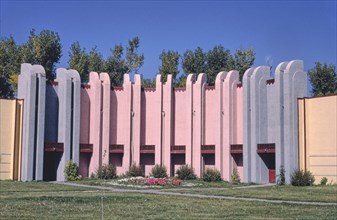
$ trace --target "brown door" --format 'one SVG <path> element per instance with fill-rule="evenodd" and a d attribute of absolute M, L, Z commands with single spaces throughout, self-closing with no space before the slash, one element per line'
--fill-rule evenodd
<path fill-rule="evenodd" d="M 269 183 L 275 183 L 275 177 L 276 177 L 275 173 L 275 169 L 269 169 Z"/>

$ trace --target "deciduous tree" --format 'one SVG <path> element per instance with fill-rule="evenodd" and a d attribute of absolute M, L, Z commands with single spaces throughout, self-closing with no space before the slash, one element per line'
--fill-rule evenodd
<path fill-rule="evenodd" d="M 233 69 L 239 71 L 240 78 L 240 82 L 241 81 L 245 71 L 251 67 L 254 63 L 255 59 L 255 51 L 254 53 L 253 49 L 249 48 L 246 50 L 242 48 L 238 49 L 237 49 L 234 54 L 234 62 Z"/>
<path fill-rule="evenodd" d="M 335 65 L 331 64 L 329 65 L 325 63 L 323 64 L 319 63 L 321 62 L 316 62 L 314 67 L 308 71 L 309 78 L 312 86 L 312 91 L 313 95 L 318 96 L 320 96 L 332 94 L 337 94 L 337 78 L 336 69 Z"/>
<path fill-rule="evenodd" d="M 13 37 L 12 36 L 8 38 L 3 37 L 0 41 L 0 97 L 3 98 L 9 98 L 14 96 L 14 91 L 16 90 L 17 84 L 17 75 L 19 74 L 20 70 L 20 53 L 19 48 L 16 44 Z"/>
<path fill-rule="evenodd" d="M 69 61 L 68 59 L 69 68 L 77 70 L 79 72 L 81 79 L 82 82 L 86 82 L 88 81 L 89 67 L 89 57 L 85 50 L 85 48 L 82 49 L 79 43 L 80 42 L 76 42 L 71 45 L 69 53 Z"/>
<path fill-rule="evenodd" d="M 38 64 L 43 66 L 46 72 L 46 76 L 48 80 L 53 80 L 55 76 L 54 70 L 55 68 L 55 64 L 59 62 L 59 60 L 62 55 L 61 50 L 62 50 L 62 46 L 60 42 L 60 38 L 57 32 L 52 31 L 48 30 L 43 30 L 38 34 L 36 34 L 34 28 L 30 33 L 29 39 L 21 48 L 22 59 L 21 62 L 26 63 Z"/>
<path fill-rule="evenodd" d="M 144 61 L 144 55 L 142 54 L 138 54 L 138 49 L 140 44 L 140 40 L 139 37 L 136 37 L 130 40 L 129 40 L 128 44 L 129 44 L 126 49 L 126 60 L 127 72 L 133 73 L 137 73 L 140 67 L 143 65 Z"/>
<path fill-rule="evenodd" d="M 176 81 L 176 77 L 179 73 L 178 67 L 179 65 L 179 60 L 180 56 L 178 52 L 170 50 L 166 52 L 165 49 L 160 55 L 161 65 L 159 68 L 159 73 L 161 74 L 163 83 L 164 82 L 166 82 L 168 73 L 169 74 L 172 74 L 174 84 Z"/>
<path fill-rule="evenodd" d="M 209 85 L 214 85 L 217 74 L 222 71 L 227 71 L 231 70 L 233 66 L 232 63 L 232 57 L 229 49 L 225 49 L 222 45 L 217 45 L 212 49 L 208 51 L 206 58 L 206 65 L 207 81 Z"/>
<path fill-rule="evenodd" d="M 114 86 L 121 86 L 123 83 L 123 79 L 124 73 L 127 73 L 128 69 L 126 65 L 125 61 L 123 58 L 123 46 L 119 44 L 114 47 L 114 49 L 111 49 L 111 53 L 112 53 L 107 59 L 105 63 L 105 71 L 109 72 L 111 83 Z"/>

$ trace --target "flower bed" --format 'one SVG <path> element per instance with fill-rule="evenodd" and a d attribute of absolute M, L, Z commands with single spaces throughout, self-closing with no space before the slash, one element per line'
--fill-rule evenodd
<path fill-rule="evenodd" d="M 155 178 L 151 177 L 147 178 L 141 177 L 129 177 L 131 178 L 126 178 L 120 179 L 116 181 L 111 182 L 112 185 L 121 185 L 119 186 L 128 185 L 140 185 L 157 186 L 176 185 L 180 185 L 183 183 L 182 180 L 178 179 L 159 178 Z"/>

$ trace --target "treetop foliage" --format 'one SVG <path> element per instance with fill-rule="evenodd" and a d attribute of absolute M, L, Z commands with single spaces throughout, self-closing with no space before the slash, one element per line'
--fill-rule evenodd
<path fill-rule="evenodd" d="M 312 86 L 312 92 L 314 96 L 321 96 L 333 94 L 337 94 L 337 78 L 336 69 L 335 65 L 329 64 L 331 65 L 325 64 L 327 63 L 321 64 L 320 62 L 316 62 L 314 67 L 308 71 L 309 78 Z"/>
<path fill-rule="evenodd" d="M 62 55 L 61 51 L 62 47 L 58 33 L 48 30 L 44 30 L 37 34 L 34 29 L 30 33 L 30 34 L 27 42 L 21 45 L 17 45 L 12 36 L 8 38 L 2 37 L 0 41 L 0 96 L 6 98 L 13 97 L 17 86 L 18 75 L 20 72 L 21 63 L 25 63 L 40 64 L 45 68 L 47 80 L 53 80 L 55 76 L 55 64 L 59 62 L 59 60 Z"/>
<path fill-rule="evenodd" d="M 125 50 L 121 44 L 115 45 L 113 49 L 110 49 L 111 53 L 105 60 L 101 53 L 97 50 L 97 46 L 93 47 L 88 55 L 86 52 L 86 48 L 81 48 L 79 42 L 76 42 L 71 45 L 69 55 L 69 59 L 68 63 L 70 68 L 78 70 L 81 77 L 82 82 L 87 82 L 89 73 L 93 71 L 98 72 L 107 72 L 110 76 L 111 84 L 114 86 L 121 86 L 123 82 L 123 75 L 126 73 L 137 73 L 139 69 L 144 63 L 144 55 L 138 53 L 138 49 L 140 45 L 140 41 L 138 37 L 136 37 L 128 41 L 128 45 Z M 124 49 L 126 53 L 124 57 Z"/>
<path fill-rule="evenodd" d="M 207 80 L 209 85 L 214 85 L 217 74 L 222 71 L 238 70 L 241 80 L 244 72 L 254 64 L 255 58 L 255 54 L 254 50 L 250 48 L 246 49 L 240 48 L 233 53 L 222 45 L 217 45 L 205 52 L 200 46 L 193 50 L 187 50 L 182 54 L 176 51 L 170 50 L 167 51 L 163 50 L 159 57 L 161 64 L 158 69 L 162 77 L 162 81 L 165 82 L 168 74 L 172 74 L 174 86 L 185 86 L 187 75 L 191 73 L 207 73 Z M 62 47 L 58 33 L 50 30 L 43 30 L 38 33 L 33 29 L 30 33 L 27 41 L 21 45 L 17 44 L 12 36 L 8 37 L 2 37 L 0 40 L 0 97 L 8 98 L 13 97 L 17 88 L 18 75 L 20 72 L 20 67 L 21 63 L 26 63 L 39 64 L 45 67 L 47 79 L 52 81 L 55 77 L 55 64 L 58 63 L 62 55 Z M 139 53 L 140 41 L 138 36 L 128 40 L 128 44 L 125 47 L 121 44 L 114 45 L 109 56 L 105 59 L 95 45 L 90 51 L 81 47 L 80 42 L 75 42 L 70 46 L 68 54 L 69 56 L 68 62 L 69 68 L 76 69 L 80 74 L 82 82 L 88 82 L 89 72 L 93 71 L 100 72 L 109 72 L 112 86 L 121 86 L 123 83 L 123 75 L 126 73 L 138 73 L 139 69 L 143 66 L 145 58 L 143 53 Z M 314 67 L 308 72 L 314 95 L 320 95 L 337 94 L 337 79 L 335 66 L 324 64 L 317 62 Z M 155 78 L 150 79 L 143 79 L 143 87 L 155 87 Z"/>

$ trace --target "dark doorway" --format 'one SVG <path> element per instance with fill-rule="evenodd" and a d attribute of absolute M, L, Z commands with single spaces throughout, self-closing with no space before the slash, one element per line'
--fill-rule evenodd
<path fill-rule="evenodd" d="M 84 153 L 80 153 L 79 170 L 79 174 L 83 177 L 89 177 L 89 167 L 92 156 L 92 153 L 87 153 L 88 152 Z"/>
<path fill-rule="evenodd" d="M 61 159 L 63 155 L 63 152 L 45 152 L 44 155 L 43 180 L 46 181 L 56 181 L 57 179 L 57 170 L 59 166 Z"/>
<path fill-rule="evenodd" d="M 275 183 L 276 178 L 275 171 L 275 153 L 260 153 L 259 155 L 265 164 L 268 170 L 268 175 L 269 183 Z"/>
<path fill-rule="evenodd" d="M 148 165 L 155 165 L 155 154 L 151 153 L 141 153 L 140 156 L 140 165 L 142 169 L 143 174 L 147 175 L 146 173 L 145 166 Z"/>
<path fill-rule="evenodd" d="M 123 163 L 123 159 L 124 153 L 110 153 L 109 158 L 109 163 L 115 166 L 116 167 L 122 167 Z"/>
<path fill-rule="evenodd" d="M 171 154 L 171 172 L 170 176 L 175 176 L 176 170 L 179 164 L 180 165 L 184 165 L 185 163 L 185 154 Z"/>

